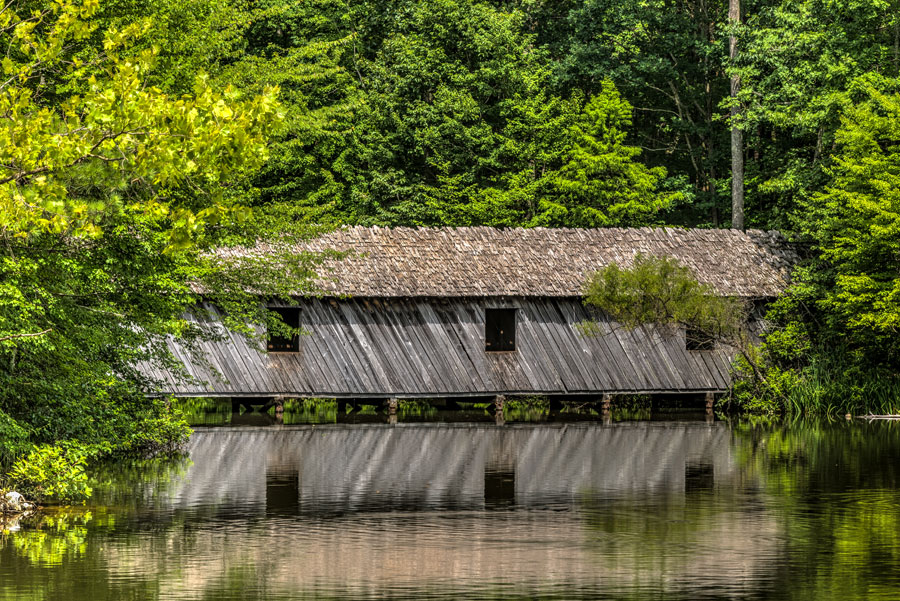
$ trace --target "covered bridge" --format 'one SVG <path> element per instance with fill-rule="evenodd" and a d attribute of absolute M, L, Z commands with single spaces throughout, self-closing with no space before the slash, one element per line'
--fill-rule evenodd
<path fill-rule="evenodd" d="M 660 228 L 618 229 L 371 228 L 355 227 L 337 230 L 306 243 L 303 250 L 352 250 L 350 257 L 326 261 L 319 269 L 321 296 L 298 298 L 298 307 L 278 309 L 287 322 L 300 325 L 305 333 L 293 339 L 268 337 L 268 352 L 259 351 L 238 334 L 226 333 L 226 342 L 202 343 L 200 357 L 192 356 L 174 342 L 169 346 L 197 383 L 186 383 L 161 370 L 145 368 L 146 375 L 160 383 L 155 393 L 181 396 L 387 398 L 469 397 L 508 394 L 580 395 L 653 393 L 718 392 L 728 390 L 731 352 L 725 347 L 690 349 L 683 332 L 667 336 L 649 326 L 630 331 L 588 310 L 581 302 L 582 287 L 588 274 L 613 262 L 627 267 L 638 253 L 675 258 L 720 294 L 764 301 L 779 294 L 786 287 L 792 255 L 781 236 L 773 232 Z M 598 318 L 599 335 L 585 335 L 580 323 Z M 223 329 L 212 307 L 213 319 L 204 326 Z"/>

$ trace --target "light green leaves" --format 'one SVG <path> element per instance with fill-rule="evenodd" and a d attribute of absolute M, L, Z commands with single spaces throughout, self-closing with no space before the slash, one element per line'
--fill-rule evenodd
<path fill-rule="evenodd" d="M 611 82 L 604 82 L 602 91 L 588 101 L 567 133 L 568 144 L 566 148 L 564 162 L 552 179 L 568 218 L 561 223 L 552 218 L 545 225 L 562 225 L 588 227 L 619 225 L 640 225 L 654 222 L 659 218 L 655 215 L 679 199 L 681 195 L 659 193 L 656 188 L 666 172 L 661 168 L 649 168 L 636 160 L 641 150 L 625 143 L 627 129 L 631 124 L 631 107 L 618 93 Z"/>
<path fill-rule="evenodd" d="M 39 232 L 63 233 L 94 238 L 102 233 L 104 219 L 126 210 L 158 219 L 166 214 L 158 209 L 169 201 L 170 190 L 187 187 L 201 203 L 222 203 L 221 187 L 248 170 L 257 168 L 266 158 L 265 135 L 275 126 L 279 113 L 275 89 L 264 90 L 259 96 L 243 99 L 231 88 L 216 90 L 199 78 L 194 96 L 173 97 L 146 83 L 158 53 L 154 47 L 131 53 L 128 46 L 148 32 L 149 22 L 143 21 L 105 32 L 103 41 L 104 55 L 88 68 L 78 61 L 70 61 L 68 45 L 88 35 L 93 26 L 82 20 L 97 11 L 97 2 L 64 0 L 7 33 L 7 44 L 22 43 L 27 50 L 9 55 L 2 64 L 5 72 L 18 74 L 0 89 L 0 113 L 7 117 L 0 126 L 0 227 L 10 235 L 23 236 Z M 47 65 L 70 64 L 67 84 L 84 91 L 56 105 L 48 104 L 31 83 L 57 76 Z M 190 239 L 205 215 L 183 206 L 177 219 L 171 225 L 175 247 Z"/>
<path fill-rule="evenodd" d="M 7 476 L 10 482 L 14 486 L 28 498 L 38 502 L 52 501 L 66 503 L 81 501 L 89 497 L 92 491 L 85 472 L 86 458 L 84 453 L 76 447 L 65 449 L 57 446 L 43 445 L 37 447 L 15 463 Z"/>
<path fill-rule="evenodd" d="M 834 288 L 826 291 L 820 303 L 839 317 L 845 327 L 882 336 L 894 337 L 900 329 L 900 94 L 885 94 L 870 88 L 868 100 L 846 111 L 841 120 L 842 126 L 835 136 L 840 146 L 828 171 L 830 181 L 824 192 L 815 197 L 810 206 L 816 219 L 808 233 L 817 241 L 822 257 L 834 272 Z"/>

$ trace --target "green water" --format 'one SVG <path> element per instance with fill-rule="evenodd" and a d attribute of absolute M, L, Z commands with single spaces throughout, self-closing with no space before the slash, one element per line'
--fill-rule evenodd
<path fill-rule="evenodd" d="M 655 421 L 495 422 L 492 418 L 458 421 L 429 414 L 417 422 L 388 423 L 388 418 L 315 425 L 235 425 L 197 428 L 187 457 L 177 462 L 120 464 L 95 471 L 96 496 L 85 508 L 46 511 L 42 516 L 8 524 L 0 539 L 0 599 L 102 600 L 462 599 L 900 599 L 900 424 L 888 422 L 709 423 L 703 420 Z"/>

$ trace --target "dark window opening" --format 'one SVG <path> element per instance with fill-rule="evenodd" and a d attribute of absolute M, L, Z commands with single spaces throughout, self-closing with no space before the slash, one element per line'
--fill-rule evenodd
<path fill-rule="evenodd" d="M 715 481 L 714 474 L 714 465 L 710 463 L 700 461 L 698 462 L 685 462 L 685 488 L 686 492 L 713 490 Z"/>
<path fill-rule="evenodd" d="M 710 351 L 715 349 L 715 339 L 705 332 L 698 329 L 688 328 L 685 335 L 686 350 L 693 351 Z"/>
<path fill-rule="evenodd" d="M 265 479 L 266 485 L 266 515 L 296 515 L 300 512 L 299 468 L 291 466 L 267 466 Z"/>
<path fill-rule="evenodd" d="M 299 335 L 296 334 L 291 337 L 286 337 L 278 335 L 274 333 L 269 333 L 267 343 L 267 350 L 271 352 L 299 352 Z M 291 328 L 299 329 L 300 325 L 300 309 L 296 307 L 270 307 L 269 310 L 277 313 L 285 324 Z"/>
<path fill-rule="evenodd" d="M 485 351 L 516 351 L 516 309 L 505 309 L 486 309 L 485 316 Z"/>
<path fill-rule="evenodd" d="M 486 467 L 484 474 L 484 501 L 486 509 L 498 509 L 509 508 L 515 504 L 515 472 L 512 470 L 496 470 Z"/>

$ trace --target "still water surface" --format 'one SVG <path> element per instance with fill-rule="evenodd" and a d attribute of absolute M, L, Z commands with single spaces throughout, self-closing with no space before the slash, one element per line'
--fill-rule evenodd
<path fill-rule="evenodd" d="M 900 423 L 805 422 L 792 424 L 698 422 L 479 423 L 382 423 L 303 426 L 198 428 L 189 445 L 189 458 L 179 462 L 119 465 L 97 474 L 97 493 L 85 509 L 49 512 L 0 536 L 0 599 L 80 601 L 129 600 L 442 599 L 899 599 L 900 590 Z"/>

